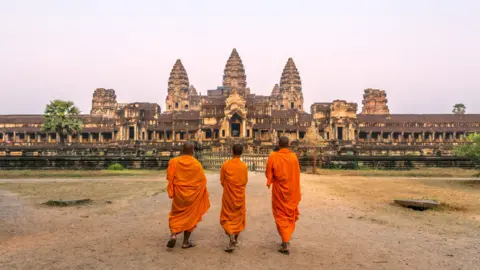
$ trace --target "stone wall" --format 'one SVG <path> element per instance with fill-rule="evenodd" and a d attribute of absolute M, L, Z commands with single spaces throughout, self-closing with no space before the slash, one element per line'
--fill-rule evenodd
<path fill-rule="evenodd" d="M 166 169 L 168 165 L 169 157 L 62 157 L 58 156 L 44 157 L 33 157 L 24 156 L 20 157 L 0 157 L 0 170 L 47 170 L 51 169 L 60 170 L 66 169 L 71 170 L 102 170 L 107 169 L 109 165 L 117 163 L 121 164 L 127 169 L 146 169 L 151 170 L 162 169 Z"/>

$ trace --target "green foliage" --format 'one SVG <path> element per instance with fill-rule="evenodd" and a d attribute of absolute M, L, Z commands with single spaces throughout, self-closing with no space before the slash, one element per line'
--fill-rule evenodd
<path fill-rule="evenodd" d="M 107 169 L 108 170 L 113 170 L 118 171 L 125 170 L 124 166 L 118 163 L 112 163 L 114 164 L 110 164 Z"/>
<path fill-rule="evenodd" d="M 462 103 L 457 103 L 459 104 L 455 104 L 453 107 L 452 113 L 457 114 L 464 114 L 466 112 L 466 108 L 464 104 Z"/>
<path fill-rule="evenodd" d="M 82 121 L 79 117 L 80 110 L 75 106 L 73 102 L 69 101 L 55 100 L 46 106 L 44 114 L 44 123 L 42 129 L 46 132 L 57 132 L 60 136 L 60 142 L 63 144 L 65 138 L 69 135 L 73 135 L 79 133 L 82 129 L 83 125 Z"/>
<path fill-rule="evenodd" d="M 480 159 L 480 134 L 471 134 L 467 137 L 467 141 L 472 143 L 468 144 L 455 146 L 453 150 L 454 155 L 458 156 L 469 157 L 475 159 Z"/>

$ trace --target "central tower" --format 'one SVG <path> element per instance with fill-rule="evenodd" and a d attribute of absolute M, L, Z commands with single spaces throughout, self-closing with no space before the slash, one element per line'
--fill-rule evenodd
<path fill-rule="evenodd" d="M 228 94 L 231 90 L 236 89 L 240 95 L 244 96 L 248 91 L 246 88 L 247 86 L 245 70 L 241 59 L 236 49 L 234 48 L 231 53 L 230 57 L 227 61 L 224 71 L 223 82 L 223 87 Z"/>

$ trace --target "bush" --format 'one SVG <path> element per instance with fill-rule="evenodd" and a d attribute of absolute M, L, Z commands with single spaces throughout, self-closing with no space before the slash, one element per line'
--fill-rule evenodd
<path fill-rule="evenodd" d="M 108 170 L 123 170 L 125 169 L 124 166 L 118 163 L 112 163 L 114 164 L 110 164 L 107 169 Z"/>

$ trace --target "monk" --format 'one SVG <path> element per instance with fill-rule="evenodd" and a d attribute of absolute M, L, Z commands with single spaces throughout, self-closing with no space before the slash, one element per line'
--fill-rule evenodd
<path fill-rule="evenodd" d="M 221 185 L 223 186 L 222 207 L 220 215 L 220 222 L 225 232 L 229 237 L 230 243 L 224 250 L 228 252 L 231 252 L 239 245 L 238 236 L 244 230 L 246 223 L 246 214 L 245 191 L 248 180 L 248 169 L 246 164 L 239 159 L 243 151 L 243 146 L 239 144 L 235 144 L 232 148 L 233 158 L 225 162 L 222 166 L 220 176 Z"/>
<path fill-rule="evenodd" d="M 171 233 L 171 237 L 166 246 L 173 249 L 176 243 L 177 235 L 183 232 L 184 236 L 182 248 L 190 248 L 196 246 L 189 239 L 192 233 L 210 206 L 209 195 L 206 185 L 207 183 L 205 174 L 202 166 L 199 161 L 193 157 L 194 147 L 192 143 L 186 142 L 183 147 L 181 156 L 171 159 L 168 166 L 167 173 L 168 188 L 167 186 L 168 195 L 172 200 L 172 207 L 169 216 L 169 225 Z"/>
<path fill-rule="evenodd" d="M 272 210 L 277 229 L 281 237 L 282 241 L 280 252 L 284 254 L 290 254 L 289 243 L 291 236 L 295 229 L 295 224 L 299 217 L 299 213 L 298 206 L 301 199 L 300 178 L 300 172 L 299 163 L 296 154 L 289 150 L 289 141 L 287 137 L 281 137 L 279 140 L 279 151 L 271 153 L 268 159 L 266 169 L 267 187 L 272 186 Z"/>

